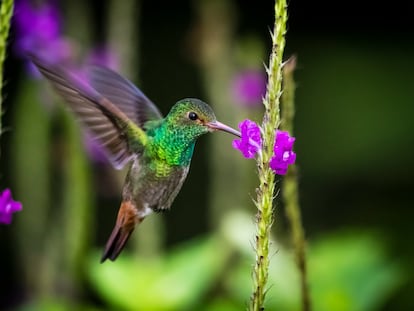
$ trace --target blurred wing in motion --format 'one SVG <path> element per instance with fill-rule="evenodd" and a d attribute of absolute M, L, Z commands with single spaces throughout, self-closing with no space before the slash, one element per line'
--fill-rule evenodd
<path fill-rule="evenodd" d="M 87 69 L 88 79 L 95 90 L 114 104 L 142 129 L 147 121 L 161 119 L 162 116 L 157 107 L 146 97 L 144 93 L 140 90 L 131 82 L 117 73 L 105 67 L 92 66 Z"/>
<path fill-rule="evenodd" d="M 48 64 L 46 60 L 41 59 L 31 54 L 30 58 L 40 71 L 52 84 L 78 118 L 87 128 L 95 139 L 103 146 L 107 153 L 108 157 L 115 168 L 120 169 L 132 158 L 141 154 L 148 138 L 145 133 L 128 115 L 130 111 L 124 113 L 121 109 L 125 104 L 116 105 L 107 98 L 94 89 L 87 80 L 87 76 L 79 72 L 74 71 L 62 66 Z M 124 89 L 131 90 L 129 81 Z M 123 83 L 118 82 L 119 86 Z"/>

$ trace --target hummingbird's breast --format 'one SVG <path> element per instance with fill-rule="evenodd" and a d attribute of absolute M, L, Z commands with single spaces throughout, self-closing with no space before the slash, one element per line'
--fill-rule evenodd
<path fill-rule="evenodd" d="M 136 159 L 133 163 L 127 176 L 124 188 L 123 195 L 123 200 L 131 200 L 136 203 L 136 206 L 141 206 L 145 209 L 149 208 L 156 212 L 169 209 L 173 201 L 180 190 L 189 170 L 189 166 L 172 166 L 154 159 L 150 161 L 144 156 Z"/>

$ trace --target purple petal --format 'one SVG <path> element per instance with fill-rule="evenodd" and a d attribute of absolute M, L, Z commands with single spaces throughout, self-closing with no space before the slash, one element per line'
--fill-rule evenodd
<path fill-rule="evenodd" d="M 233 148 L 238 149 L 240 149 L 241 141 L 242 140 L 233 140 L 232 144 Z"/>
<path fill-rule="evenodd" d="M 279 175 L 285 175 L 287 171 L 288 165 L 294 164 L 296 160 L 296 153 L 292 152 L 293 145 L 295 141 L 295 138 L 290 136 L 288 132 L 282 131 L 277 130 L 276 133 L 274 149 L 274 154 L 269 163 L 269 165 L 274 172 Z"/>
<path fill-rule="evenodd" d="M 241 138 L 233 141 L 232 146 L 237 149 L 242 153 L 245 158 L 253 158 L 259 150 L 261 146 L 261 139 L 260 128 L 256 123 L 248 119 L 243 121 L 239 125 L 241 132 Z"/>
<path fill-rule="evenodd" d="M 271 168 L 276 174 L 281 175 L 285 175 L 287 171 L 288 164 L 280 161 L 280 160 L 275 157 L 272 157 L 269 164 Z"/>
<path fill-rule="evenodd" d="M 10 224 L 11 222 L 12 217 L 12 213 L 22 210 L 22 204 L 19 202 L 13 200 L 12 197 L 10 189 L 7 188 L 1 193 L 0 198 L 0 223 Z"/>
<path fill-rule="evenodd" d="M 284 159 L 283 158 L 284 150 L 279 146 L 275 146 L 274 151 L 274 157 L 275 157 L 280 160 Z"/>
<path fill-rule="evenodd" d="M 288 156 L 286 160 L 284 161 L 288 164 L 294 164 L 296 160 L 296 153 L 295 153 L 291 151 L 289 153 L 288 151 Z"/>

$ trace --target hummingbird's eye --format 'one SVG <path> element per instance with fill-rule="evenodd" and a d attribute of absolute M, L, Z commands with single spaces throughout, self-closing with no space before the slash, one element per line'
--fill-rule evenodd
<path fill-rule="evenodd" d="M 189 119 L 194 121 L 198 119 L 198 115 L 194 112 L 190 112 L 189 111 L 188 116 Z"/>

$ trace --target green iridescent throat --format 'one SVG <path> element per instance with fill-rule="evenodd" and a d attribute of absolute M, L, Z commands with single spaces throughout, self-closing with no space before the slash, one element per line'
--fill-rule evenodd
<path fill-rule="evenodd" d="M 192 135 L 190 128 L 184 128 L 181 126 L 172 126 L 168 121 L 161 123 L 161 125 L 147 132 L 151 138 L 148 150 L 151 154 L 150 156 L 154 159 L 158 159 L 171 166 L 187 166 L 190 164 L 194 149 L 196 136 Z"/>

